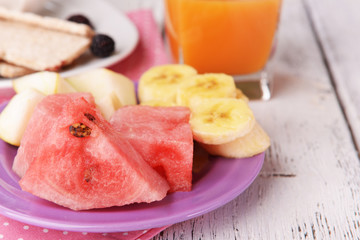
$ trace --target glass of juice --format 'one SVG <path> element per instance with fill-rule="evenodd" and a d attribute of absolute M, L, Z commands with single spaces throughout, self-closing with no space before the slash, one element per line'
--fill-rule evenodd
<path fill-rule="evenodd" d="M 200 73 L 225 73 L 233 76 L 238 87 L 251 99 L 270 99 L 272 80 L 269 67 L 269 61 L 274 49 L 274 41 L 280 14 L 281 0 L 164 0 L 166 12 L 165 19 L 165 29 L 170 52 L 174 62 L 187 64 L 194 67 Z"/>

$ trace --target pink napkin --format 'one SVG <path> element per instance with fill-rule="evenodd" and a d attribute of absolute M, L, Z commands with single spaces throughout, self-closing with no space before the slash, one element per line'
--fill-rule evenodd
<path fill-rule="evenodd" d="M 135 12 L 129 13 L 128 16 L 135 24 L 138 28 L 140 36 L 139 42 L 136 48 L 132 54 L 124 60 L 109 67 L 112 70 L 123 74 L 128 77 L 134 81 L 138 81 L 142 73 L 143 73 L 151 67 L 157 65 L 169 63 L 165 49 L 163 41 L 160 35 L 159 30 L 154 20 L 151 12 L 147 10 L 140 10 Z"/>
<path fill-rule="evenodd" d="M 157 26 L 153 18 L 151 10 L 139 10 L 134 12 L 128 13 L 128 17 L 132 20 L 137 27 L 140 35 L 140 40 L 134 52 L 125 59 L 109 67 L 112 70 L 123 74 L 136 82 L 143 72 L 149 68 L 156 65 L 168 63 L 168 61 L 163 42 L 158 30 Z M 130 232 L 108 233 L 98 233 L 76 232 L 60 231 L 34 226 L 16 221 L 0 215 L 0 240 L 4 239 L 19 240 L 57 239 L 66 240 L 90 240 L 94 239 L 99 240 L 134 240 L 138 239 L 144 240 L 149 239 L 156 235 L 168 226 L 157 228 Z M 14 92 L 8 89 L 0 89 L 0 103 L 11 98 Z"/>
<path fill-rule="evenodd" d="M 0 104 L 5 101 L 9 100 L 15 93 L 13 89 L 5 88 L 0 88 Z"/>

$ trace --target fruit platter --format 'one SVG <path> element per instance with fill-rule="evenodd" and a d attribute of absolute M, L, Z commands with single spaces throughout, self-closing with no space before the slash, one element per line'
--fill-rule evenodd
<path fill-rule="evenodd" d="M 248 104 L 246 96 L 236 88 L 232 77 L 225 74 L 197 74 L 196 70 L 186 65 L 169 64 L 150 68 L 142 76 L 137 84 L 120 74 L 101 68 L 64 78 L 55 72 L 38 72 L 12 80 L 15 96 L 1 106 L 0 126 L 0 213 L 26 223 L 61 230 L 97 232 L 130 231 L 169 225 L 207 213 L 229 202 L 245 190 L 257 176 L 263 164 L 264 152 L 270 145 L 270 139 L 255 118 Z M 102 79 L 102 88 L 98 88 L 98 79 Z"/>

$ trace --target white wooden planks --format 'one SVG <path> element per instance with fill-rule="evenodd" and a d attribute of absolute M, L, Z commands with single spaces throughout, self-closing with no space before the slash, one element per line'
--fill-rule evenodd
<path fill-rule="evenodd" d="M 360 13 L 360 2 L 355 0 L 333 1 L 335 0 L 315 0 L 317 1 L 305 0 L 310 16 L 313 20 L 315 30 L 317 34 L 332 76 L 336 90 L 347 117 L 359 151 L 360 145 Z"/>

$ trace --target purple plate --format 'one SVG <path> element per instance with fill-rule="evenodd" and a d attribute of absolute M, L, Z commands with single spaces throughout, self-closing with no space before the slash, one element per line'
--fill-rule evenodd
<path fill-rule="evenodd" d="M 74 211 L 57 205 L 48 201 L 41 199 L 21 190 L 18 184 L 19 177 L 11 170 L 12 164 L 17 151 L 17 147 L 12 146 L 0 140 L 0 214 L 19 221 L 29 224 L 58 230 L 92 232 L 116 232 L 140 230 L 169 225 L 190 219 L 204 214 L 224 205 L 239 195 L 251 184 L 258 174 L 262 166 L 266 154 L 262 153 L 250 158 L 232 159 L 213 157 L 208 165 L 201 173 L 194 175 L 193 190 L 189 192 L 179 192 L 170 194 L 161 201 L 148 204 L 134 204 L 122 207 L 114 207 L 102 209 L 82 211 Z M 0 107 L 0 111 L 4 108 L 4 103 Z"/>

